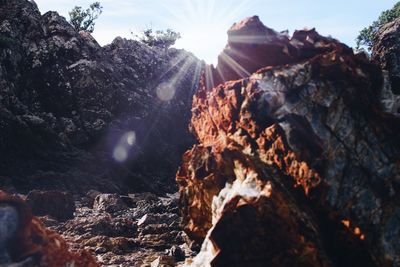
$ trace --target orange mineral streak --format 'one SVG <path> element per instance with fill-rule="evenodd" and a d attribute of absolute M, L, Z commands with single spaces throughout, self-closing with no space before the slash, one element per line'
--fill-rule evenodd
<path fill-rule="evenodd" d="M 350 229 L 351 233 L 356 236 L 361 240 L 365 240 L 365 234 L 363 234 L 360 228 L 352 226 L 350 221 L 345 219 L 340 222 L 347 228 Z"/>
<path fill-rule="evenodd" d="M 299 159 L 295 152 L 290 149 L 285 140 L 282 129 L 276 124 L 263 131 L 257 141 L 259 148 L 260 159 L 264 162 L 268 164 L 277 166 L 281 170 L 282 170 L 288 175 L 294 178 L 297 185 L 302 186 L 307 195 L 311 189 L 317 187 L 321 180 L 321 178 L 317 172 L 310 167 L 306 162 Z"/>
<path fill-rule="evenodd" d="M 233 172 L 229 169 L 230 163 L 220 155 L 215 155 L 210 148 L 199 145 L 186 152 L 183 157 L 183 163 L 177 173 L 176 180 L 180 187 L 180 204 L 182 211 L 185 215 L 182 223 L 189 236 L 197 241 L 201 241 L 205 236 L 207 232 L 212 226 L 211 217 L 211 208 L 212 198 L 218 194 L 225 184 L 229 177 L 233 177 Z M 212 172 L 217 169 L 219 172 Z"/>
<path fill-rule="evenodd" d="M 342 222 L 341 220 L 342 224 L 348 228 L 350 228 L 350 221 L 348 220 L 342 220 Z"/>
<path fill-rule="evenodd" d="M 250 111 L 251 105 L 248 100 L 256 99 L 260 92 L 256 81 L 240 80 L 226 83 L 224 86 L 218 86 L 208 92 L 204 91 L 194 96 L 192 114 L 191 127 L 201 143 L 206 146 L 212 146 L 214 150 L 218 151 L 227 147 L 236 147 L 243 150 L 248 154 L 257 153 L 260 159 L 266 164 L 275 166 L 288 175 L 294 178 L 295 184 L 302 187 L 307 194 L 321 182 L 321 178 L 317 171 L 311 168 L 309 164 L 293 151 L 287 143 L 285 134 L 279 124 L 274 124 L 266 128 L 260 127 L 257 122 L 257 118 L 254 118 L 255 112 Z M 258 147 L 255 147 L 251 140 L 255 140 Z"/>
<path fill-rule="evenodd" d="M 8 195 L 4 192 L 0 191 L 0 205 L 8 205 L 13 207 L 17 210 L 19 217 L 19 227 L 16 236 L 10 241 L 8 249 L 14 261 L 20 261 L 31 256 L 38 261 L 39 266 L 66 266 L 89 267 L 94 267 L 99 266 L 89 252 L 84 250 L 75 252 L 69 250 L 69 246 L 63 238 L 55 232 L 48 229 L 42 224 L 38 218 L 33 217 L 29 207 L 23 200 L 18 197 Z"/>

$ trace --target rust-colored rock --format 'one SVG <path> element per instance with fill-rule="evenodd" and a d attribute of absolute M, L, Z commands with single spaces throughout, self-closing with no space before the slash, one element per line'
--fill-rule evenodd
<path fill-rule="evenodd" d="M 310 58 L 323 52 L 332 51 L 339 48 L 346 49 L 346 46 L 331 38 L 321 36 L 313 29 L 296 31 L 290 39 L 286 32 L 280 33 L 267 27 L 260 21 L 258 16 L 253 16 L 233 25 L 228 31 L 228 44 L 218 57 L 218 63 L 215 69 L 213 65 L 206 67 L 205 74 L 205 83 L 207 88 L 211 88 L 224 82 L 247 77 L 262 67 L 289 64 Z"/>
<path fill-rule="evenodd" d="M 32 216 L 29 206 L 23 202 L 20 198 L 8 195 L 0 190 L 1 223 L 1 230 L 4 234 L 4 228 L 15 229 L 14 235 L 10 233 L 9 237 L 4 244 L 3 241 L 4 235 L 0 236 L 0 254 L 6 256 L 0 258 L 5 261 L 0 264 L 8 264 L 22 262 L 28 262 L 35 266 L 68 266 L 70 265 L 84 267 L 90 267 L 99 266 L 89 252 L 84 250 L 76 252 L 70 251 L 68 246 L 64 239 L 54 232 L 45 228 L 41 222 L 37 218 Z"/>
<path fill-rule="evenodd" d="M 199 241 L 205 239 L 200 255 L 194 261 L 195 266 L 394 266 L 400 265 L 400 207 L 398 203 L 400 168 L 399 118 L 383 109 L 379 97 L 385 84 L 381 70 L 361 54 L 354 55 L 351 49 L 333 39 L 320 36 L 315 30 L 295 32 L 291 39 L 286 38 L 291 56 L 273 62 L 266 59 L 255 73 L 244 79 L 224 83 L 210 89 L 205 76 L 202 89 L 195 96 L 193 102 L 191 128 L 200 143 L 184 154 L 182 166 L 177 175 L 177 181 L 180 186 L 183 225 L 188 235 Z M 259 51 L 249 44 L 240 51 L 246 56 L 269 53 L 281 45 L 283 39 L 271 38 L 271 43 Z M 240 23 L 230 29 L 231 33 L 248 26 L 251 35 L 262 27 L 254 18 Z M 270 190 L 265 197 L 266 184 Z M 233 75 L 232 79 L 241 78 Z M 232 37 L 227 49 L 231 46 Z"/>
<path fill-rule="evenodd" d="M 189 216 L 183 217 L 191 221 L 185 221 L 187 232 L 199 237 L 211 228 L 199 256 L 195 260 L 194 266 L 205 266 L 205 259 L 211 262 L 213 266 L 332 266 L 318 237 L 318 227 L 313 219 L 306 216 L 282 186 L 270 178 L 277 174 L 273 168 L 265 168 L 256 161 L 251 156 L 243 154 L 238 148 L 231 147 L 222 152 L 212 152 L 195 146 L 189 153 L 196 159 L 202 158 L 204 161 L 188 161 L 185 157 L 183 166 L 190 170 L 197 169 L 196 177 L 191 173 L 193 179 L 189 179 L 186 189 L 190 193 L 181 195 L 190 199 L 181 199 L 187 202 L 181 204 L 189 210 L 184 210 Z M 182 172 L 178 176 L 178 182 L 182 183 L 186 182 Z M 215 255 L 210 255 L 209 246 L 215 247 Z"/>

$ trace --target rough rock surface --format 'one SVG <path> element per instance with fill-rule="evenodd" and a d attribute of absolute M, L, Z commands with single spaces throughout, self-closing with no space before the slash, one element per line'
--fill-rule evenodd
<path fill-rule="evenodd" d="M 400 42 L 400 19 L 393 20 L 394 21 L 382 26 L 375 38 L 372 50 L 372 58 L 379 63 L 384 71 L 388 86 L 382 90 L 381 97 L 382 106 L 385 111 L 398 115 L 400 115 Z"/>
<path fill-rule="evenodd" d="M 53 231 L 46 229 L 38 218 L 32 216 L 29 206 L 21 199 L 15 196 L 10 196 L 0 190 L 0 266 L 23 266 L 27 267 L 40 266 L 85 266 L 92 267 L 99 266 L 87 250 L 71 251 L 65 240 Z"/>
<path fill-rule="evenodd" d="M 72 194 L 67 192 L 53 191 L 41 191 L 33 190 L 27 195 L 26 202 L 31 206 L 33 214 L 37 216 L 41 216 L 48 215 L 53 217 L 56 219 L 61 221 L 73 218 L 75 210 L 75 205 L 74 200 Z"/>
<path fill-rule="evenodd" d="M 116 194 L 101 194 L 97 195 L 94 201 L 93 208 L 95 210 L 100 211 L 113 212 L 120 211 L 126 209 L 127 206 L 123 200 Z"/>
<path fill-rule="evenodd" d="M 141 267 L 160 266 L 174 266 L 180 261 L 184 261 L 185 257 L 193 256 L 193 253 L 185 243 L 189 240 L 181 229 L 177 194 L 164 197 L 159 197 L 149 193 L 138 193 L 121 197 L 127 203 L 123 209 L 106 208 L 113 206 L 113 202 L 103 202 L 105 209 L 97 210 L 92 208 L 92 203 L 86 201 L 82 198 L 77 198 L 77 210 L 74 218 L 63 223 L 58 222 L 46 217 L 40 217 L 46 225 L 61 234 L 71 245 L 75 250 L 86 249 L 94 255 L 102 266 L 136 266 Z M 111 194 L 99 194 L 97 198 L 101 196 L 115 196 Z"/>
<path fill-rule="evenodd" d="M 177 181 L 180 186 L 180 205 L 183 216 L 183 226 L 188 235 L 199 242 L 204 240 L 200 254 L 194 260 L 193 266 L 400 266 L 400 214 L 399 197 L 400 122 L 397 115 L 382 109 L 380 94 L 388 86 L 379 67 L 362 54 L 355 55 L 351 49 L 333 39 L 320 36 L 315 30 L 295 32 L 291 39 L 260 25 L 258 18 L 251 18 L 234 25 L 230 32 L 242 36 L 268 36 L 254 52 L 246 42 L 238 46 L 243 56 L 252 58 L 264 53 L 271 56 L 248 69 L 250 73 L 263 68 L 246 78 L 221 84 L 209 89 L 210 72 L 205 72 L 203 87 L 195 96 L 193 102 L 191 127 L 199 143 L 183 155 L 183 164 L 177 174 Z M 231 41 L 242 39 L 234 35 L 224 52 L 235 48 Z M 226 76 L 235 80 L 243 76 L 231 74 Z"/>
<path fill-rule="evenodd" d="M 206 77 L 205 86 L 209 89 L 223 82 L 249 77 L 253 73 L 262 67 L 288 64 L 300 61 L 334 49 L 339 46 L 345 49 L 344 45 L 329 38 L 321 36 L 313 29 L 295 31 L 291 39 L 286 32 L 279 32 L 267 27 L 260 21 L 258 16 L 253 16 L 233 25 L 228 31 L 228 43 L 225 48 L 218 57 L 218 63 L 216 67 L 212 65 L 206 67 Z"/>
<path fill-rule="evenodd" d="M 202 64 L 192 55 L 182 50 L 151 47 L 136 41 L 117 38 L 109 45 L 102 47 L 86 32 L 78 32 L 62 17 L 54 11 L 41 15 L 32 0 L 10 0 L 0 2 L 0 154 L 5 155 L 0 162 L 0 187 L 15 191 L 28 191 L 33 189 L 83 191 L 95 189 L 111 192 L 126 191 L 127 188 L 155 192 L 170 191 L 174 188 L 173 177 L 183 152 L 194 141 L 187 128 L 189 120 L 192 96 L 196 89 Z"/>

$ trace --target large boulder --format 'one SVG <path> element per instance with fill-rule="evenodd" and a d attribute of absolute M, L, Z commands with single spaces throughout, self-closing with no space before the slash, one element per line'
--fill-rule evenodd
<path fill-rule="evenodd" d="M 300 61 L 314 56 L 324 52 L 331 51 L 336 48 L 346 49 L 345 45 L 338 42 L 331 38 L 321 36 L 313 29 L 295 31 L 291 39 L 286 32 L 279 32 L 267 27 L 260 21 L 258 16 L 252 16 L 234 24 L 228 31 L 228 43 L 218 57 L 218 62 L 216 68 L 212 65 L 206 67 L 205 84 L 207 88 L 211 88 L 221 83 L 228 81 L 235 80 L 247 77 L 259 69 L 267 66 L 282 65 Z"/>
<path fill-rule="evenodd" d="M 351 49 L 333 39 L 320 36 L 315 30 L 297 32 L 287 41 L 293 46 L 293 58 L 273 61 L 265 60 L 263 68 L 243 79 L 224 83 L 209 89 L 203 82 L 203 88 L 194 96 L 191 127 L 199 143 L 183 155 L 183 163 L 176 178 L 180 188 L 180 205 L 183 216 L 183 226 L 190 237 L 203 243 L 201 252 L 194 262 L 195 266 L 395 266 L 400 264 L 400 223 L 399 188 L 400 166 L 399 117 L 382 109 L 379 96 L 385 83 L 381 69 L 362 54 L 355 55 Z M 271 38 L 272 43 L 264 47 L 266 55 L 271 47 L 280 47 L 282 39 Z M 252 56 L 251 43 L 241 53 Z M 235 25 L 248 25 L 248 19 Z"/>
<path fill-rule="evenodd" d="M 11 178 L 16 189 L 26 191 L 34 189 L 84 191 L 95 189 L 105 192 L 113 192 L 134 190 L 161 192 L 174 190 L 172 179 L 180 160 L 179 155 L 194 141 L 187 128 L 190 119 L 192 94 L 196 91 L 202 65 L 193 55 L 182 50 L 150 47 L 138 41 L 116 38 L 111 44 L 101 47 L 89 33 L 78 32 L 61 16 L 54 11 L 41 15 L 35 4 L 27 0 L 11 0 L 0 3 L 0 154 L 4 155 L 0 162 L 0 176 Z"/>

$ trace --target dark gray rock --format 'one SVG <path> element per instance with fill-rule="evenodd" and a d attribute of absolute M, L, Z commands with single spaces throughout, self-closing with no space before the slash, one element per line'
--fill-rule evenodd
<path fill-rule="evenodd" d="M 94 201 L 93 208 L 94 210 L 101 211 L 105 211 L 110 213 L 114 213 L 120 211 L 122 211 L 128 208 L 125 202 L 116 194 L 101 194 L 97 195 Z"/>
<path fill-rule="evenodd" d="M 73 198 L 71 194 L 67 192 L 53 191 L 41 191 L 35 190 L 28 193 L 26 200 L 31 207 L 33 214 L 39 216 L 49 215 L 59 220 L 64 221 L 70 219 L 74 217 L 75 207 L 75 203 Z"/>
<path fill-rule="evenodd" d="M 157 192 L 174 190 L 173 177 L 180 160 L 180 155 L 193 141 L 188 129 L 192 96 L 196 90 L 202 65 L 194 56 L 182 50 L 151 47 L 137 41 L 117 38 L 109 45 L 101 47 L 89 33 L 78 32 L 62 17 L 55 12 L 48 12 L 42 16 L 35 5 L 26 0 L 9 0 L 0 5 L 0 153 L 7 156 L 0 161 L 0 176 L 11 177 L 17 190 L 46 189 L 58 189 L 84 192 L 93 189 L 109 192 L 134 191 L 139 190 Z"/>
<path fill-rule="evenodd" d="M 372 49 L 372 58 L 379 63 L 382 68 L 385 72 L 386 82 L 387 86 L 382 87 L 381 97 L 384 108 L 385 111 L 400 116 L 400 18 L 393 21 L 382 26 L 375 37 Z"/>
<path fill-rule="evenodd" d="M 10 206 L 0 206 L 0 265 L 7 264 L 11 262 L 11 260 L 7 246 L 10 240 L 16 233 L 18 226 L 19 222 L 18 213 L 14 207 Z"/>

